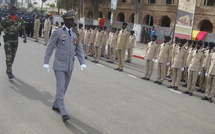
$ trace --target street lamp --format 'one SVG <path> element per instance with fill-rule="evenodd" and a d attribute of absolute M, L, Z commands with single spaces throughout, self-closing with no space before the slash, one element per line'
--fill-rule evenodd
<path fill-rule="evenodd" d="M 43 4 L 44 3 L 48 0 L 42 0 L 41 10 L 42 12 Z"/>

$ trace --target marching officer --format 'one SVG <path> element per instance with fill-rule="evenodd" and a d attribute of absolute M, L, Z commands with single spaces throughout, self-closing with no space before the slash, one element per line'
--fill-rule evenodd
<path fill-rule="evenodd" d="M 155 58 L 156 60 L 158 55 L 159 50 L 159 46 L 156 41 L 157 37 L 158 36 L 154 35 L 152 37 L 152 41 L 148 43 L 148 45 L 146 51 L 145 60 L 146 58 L 145 73 L 145 77 L 141 77 L 143 78 L 141 79 L 150 80 L 151 76 L 153 72 Z"/>
<path fill-rule="evenodd" d="M 19 30 L 21 30 L 23 32 L 24 36 L 24 41 L 22 42 L 26 43 L 27 42 L 25 29 L 24 22 L 24 21 L 17 16 L 16 17 L 17 12 L 17 8 L 15 6 L 11 6 L 9 7 L 10 15 L 6 17 L 1 21 L 0 26 L 0 36 L 3 29 L 5 35 L 3 36 L 4 40 L 4 47 L 6 59 L 6 64 L 7 68 L 6 72 L 8 76 L 9 79 L 13 79 L 14 77 L 13 73 L 12 72 L 12 67 L 16 53 L 16 52 L 18 48 L 18 42 Z"/>
<path fill-rule="evenodd" d="M 125 56 L 125 52 L 128 50 L 128 46 L 129 42 L 130 34 L 126 28 L 128 24 L 125 22 L 123 22 L 122 25 L 122 30 L 119 31 L 118 39 L 117 43 L 118 57 L 118 67 L 115 69 L 113 70 L 116 70 L 123 71 L 124 63 Z"/>
<path fill-rule="evenodd" d="M 86 67 L 85 63 L 84 54 L 81 42 L 78 41 L 78 31 L 77 31 L 73 28 L 75 17 L 75 10 L 71 10 L 61 16 L 63 19 L 65 23 L 65 25 L 57 29 L 56 30 L 52 35 L 48 43 L 45 54 L 44 60 L 44 64 L 43 68 L 48 71 L 49 71 L 49 61 L 52 54 L 55 49 L 55 56 L 54 60 L 53 69 L 55 74 L 57 85 L 57 92 L 52 109 L 56 111 L 61 113 L 63 122 L 70 119 L 64 103 L 64 97 L 68 87 L 72 73 L 74 65 L 75 55 L 75 53 L 81 65 L 81 70 L 84 70 Z"/>

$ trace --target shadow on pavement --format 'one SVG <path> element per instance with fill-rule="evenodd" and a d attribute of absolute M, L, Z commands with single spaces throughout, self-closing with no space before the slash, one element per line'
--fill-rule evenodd
<path fill-rule="evenodd" d="M 85 123 L 84 123 L 73 116 L 69 115 L 70 119 L 69 121 L 65 122 L 65 126 L 75 134 L 102 134 L 104 133 L 100 132 L 94 128 L 93 128 Z"/>
<path fill-rule="evenodd" d="M 39 91 L 35 88 L 28 84 L 16 77 L 12 80 L 10 80 L 11 84 L 12 84 L 15 86 L 10 88 L 14 89 L 13 90 L 27 98 L 31 100 L 35 100 L 40 101 L 49 107 L 53 104 L 52 103 L 48 101 L 53 99 L 52 95 L 48 92 L 41 92 Z"/>

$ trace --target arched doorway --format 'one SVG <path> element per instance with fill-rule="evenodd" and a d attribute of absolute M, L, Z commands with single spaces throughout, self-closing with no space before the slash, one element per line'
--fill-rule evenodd
<path fill-rule="evenodd" d="M 111 18 L 111 12 L 108 12 L 107 17 L 106 17 L 109 21 Z"/>
<path fill-rule="evenodd" d="M 125 21 L 125 17 L 124 13 L 119 13 L 117 17 L 117 21 L 125 22 L 123 21 Z"/>
<path fill-rule="evenodd" d="M 148 25 L 153 26 L 154 22 L 153 17 L 154 16 L 146 15 L 144 19 L 145 20 L 145 24 Z"/>
<path fill-rule="evenodd" d="M 164 27 L 170 27 L 171 21 L 169 17 L 167 16 L 163 16 L 161 19 L 161 26 Z"/>
<path fill-rule="evenodd" d="M 132 14 L 131 14 L 129 18 L 129 22 L 134 23 L 134 19 L 135 15 L 134 13 Z"/>
<path fill-rule="evenodd" d="M 100 10 L 98 13 L 98 17 L 101 18 L 103 18 L 103 14 Z"/>
<path fill-rule="evenodd" d="M 212 33 L 213 29 L 213 25 L 210 20 L 203 20 L 199 23 L 198 28 L 200 31 L 205 31 L 211 33 Z"/>
<path fill-rule="evenodd" d="M 87 15 L 87 18 L 93 18 L 93 12 L 91 11 L 89 11 Z"/>

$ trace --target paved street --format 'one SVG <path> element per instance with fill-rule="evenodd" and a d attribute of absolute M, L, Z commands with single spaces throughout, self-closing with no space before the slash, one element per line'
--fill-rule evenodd
<path fill-rule="evenodd" d="M 77 59 L 75 66 L 72 79 L 65 98 L 65 102 L 71 119 L 67 123 L 63 123 L 60 115 L 52 110 L 51 108 L 56 89 L 55 88 L 55 78 L 52 69 L 49 73 L 43 70 L 43 59 L 46 47 L 39 43 L 35 43 L 32 38 L 28 38 L 28 43 L 25 45 L 20 37 L 19 47 L 13 68 L 15 79 L 9 81 L 5 71 L 5 58 L 3 46 L 0 49 L 0 115 L 0 134 L 215 134 L 215 103 L 210 103 L 200 99 L 204 94 L 195 93 L 192 97 L 182 94 L 185 89 L 179 86 L 179 92 L 173 92 L 166 87 L 170 85 L 166 80 L 162 86 L 152 83 L 156 76 L 156 64 L 153 76 L 151 81 L 147 81 L 140 79 L 143 75 L 145 61 L 140 59 L 133 58 L 133 62 L 125 64 L 124 72 L 119 72 L 112 69 L 117 68 L 117 61 L 113 64 L 107 63 L 103 58 L 99 64 L 91 63 L 91 56 L 87 61 L 87 70 L 81 71 L 80 66 Z M 2 36 L 0 41 L 3 45 Z"/>

